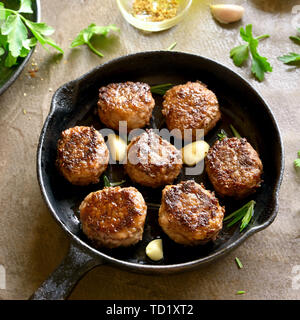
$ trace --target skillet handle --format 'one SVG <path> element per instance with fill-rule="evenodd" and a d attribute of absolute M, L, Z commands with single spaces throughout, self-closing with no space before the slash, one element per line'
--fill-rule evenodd
<path fill-rule="evenodd" d="M 67 256 L 63 260 L 56 270 L 50 275 L 48 279 L 43 282 L 41 286 L 37 289 L 29 299 L 32 300 L 62 300 L 67 298 L 70 294 L 75 286 L 78 282 L 84 275 L 86 273 L 98 265 L 103 264 L 103 260 L 99 258 L 87 253 L 76 244 L 73 242 L 71 242 Z"/>

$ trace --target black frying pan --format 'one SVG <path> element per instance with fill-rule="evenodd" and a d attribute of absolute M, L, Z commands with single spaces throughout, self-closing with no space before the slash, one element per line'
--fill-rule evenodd
<path fill-rule="evenodd" d="M 283 172 L 283 148 L 277 124 L 270 109 L 258 93 L 241 77 L 227 68 L 209 59 L 194 55 L 176 52 L 146 52 L 121 57 L 98 67 L 80 78 L 64 85 L 54 93 L 50 111 L 41 133 L 37 154 L 37 174 L 42 193 L 53 216 L 70 237 L 71 243 L 69 253 L 63 262 L 33 295 L 31 299 L 61 299 L 67 297 L 78 280 L 93 267 L 105 263 L 109 263 L 136 272 L 158 274 L 163 274 L 190 270 L 213 261 L 238 246 L 251 235 L 269 226 L 275 218 L 278 210 L 278 194 Z M 149 206 L 143 240 L 134 246 L 126 248 L 98 250 L 92 247 L 82 232 L 78 216 L 78 206 L 86 195 L 93 191 L 103 189 L 103 182 L 87 187 L 72 186 L 59 175 L 55 167 L 56 145 L 62 131 L 76 125 L 92 125 L 99 130 L 102 126 L 96 112 L 99 87 L 112 82 L 129 81 L 144 81 L 151 85 L 165 83 L 182 84 L 188 81 L 200 80 L 216 93 L 221 107 L 222 119 L 218 124 L 204 139 L 211 145 L 216 139 L 221 127 L 230 135 L 229 123 L 233 125 L 254 147 L 260 154 L 264 166 L 263 185 L 254 195 L 242 201 L 228 200 L 220 200 L 226 208 L 226 212 L 230 213 L 251 199 L 256 201 L 255 213 L 250 225 L 240 233 L 237 225 L 228 229 L 225 224 L 217 240 L 202 246 L 181 249 L 181 246 L 169 239 L 162 231 L 157 222 L 157 209 Z M 145 254 L 145 248 L 149 241 L 161 236 L 164 246 L 164 260 L 157 263 L 148 260 Z M 160 204 L 161 189 L 152 190 L 132 183 L 126 176 L 125 186 L 132 185 L 138 188 L 148 202 Z M 165 124 L 160 111 L 162 98 L 155 95 L 156 105 L 150 127 L 163 128 Z M 203 182 L 208 189 L 213 189 L 205 173 L 192 177 L 186 176 L 183 169 L 175 183 L 192 178 L 199 182 Z M 115 181 L 125 178 L 122 166 L 110 165 L 105 174 Z"/>

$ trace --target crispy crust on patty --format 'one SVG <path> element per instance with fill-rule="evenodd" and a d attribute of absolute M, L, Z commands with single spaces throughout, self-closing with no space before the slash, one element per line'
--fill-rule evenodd
<path fill-rule="evenodd" d="M 107 147 L 101 134 L 92 127 L 81 126 L 77 126 L 63 131 L 57 145 L 57 156 L 56 165 L 63 176 L 71 183 L 77 185 L 86 185 L 92 183 L 98 183 L 100 175 L 104 172 L 108 164 L 109 158 L 109 152 Z"/>
<path fill-rule="evenodd" d="M 110 187 L 99 191 L 90 193 L 83 201 L 80 206 L 80 217 L 83 231 L 92 242 L 98 247 L 104 246 L 110 248 L 114 248 L 120 246 L 128 246 L 136 243 L 142 239 L 144 225 L 147 211 L 147 207 L 143 198 L 139 191 L 132 187 L 125 188 L 115 187 Z"/>
<path fill-rule="evenodd" d="M 119 121 L 127 121 L 127 125 L 128 131 L 137 128 L 141 128 L 149 124 L 152 113 L 155 103 L 151 93 L 150 86 L 147 84 L 140 82 L 132 82 L 128 81 L 123 83 L 112 83 L 99 89 L 98 111 L 100 119 L 105 125 L 116 130 L 119 130 Z"/>
<path fill-rule="evenodd" d="M 191 129 L 193 140 L 196 140 L 196 129 L 203 129 L 205 135 L 214 127 L 221 117 L 221 115 L 217 98 L 213 92 L 200 82 L 189 82 L 183 85 L 178 85 L 168 90 L 164 96 L 163 107 L 162 112 L 166 119 L 167 126 L 170 131 L 177 129 L 181 131 L 181 138 L 184 138 L 184 129 Z"/>
<path fill-rule="evenodd" d="M 146 132 L 139 136 L 134 138 L 128 146 L 127 151 L 127 164 L 125 164 L 125 169 L 130 178 L 137 183 L 154 188 L 171 183 L 180 173 L 182 166 L 182 157 L 181 152 L 174 147 L 171 143 L 163 139 L 152 130 L 146 130 Z"/>
<path fill-rule="evenodd" d="M 207 174 L 217 193 L 223 196 L 229 196 L 239 199 L 247 196 L 256 191 L 257 188 L 260 187 L 262 181 L 261 177 L 263 169 L 263 166 L 258 154 L 248 142 L 245 138 L 225 138 L 220 141 L 217 141 L 210 149 L 205 160 Z"/>
<path fill-rule="evenodd" d="M 184 181 L 176 185 L 170 185 L 165 187 L 162 194 L 162 200 L 159 212 L 159 224 L 171 239 L 178 243 L 188 245 L 194 245 L 203 244 L 215 239 L 222 228 L 223 217 L 224 217 L 225 208 L 220 206 L 218 199 L 215 197 L 214 192 L 206 190 L 204 186 L 198 184 L 192 180 Z"/>

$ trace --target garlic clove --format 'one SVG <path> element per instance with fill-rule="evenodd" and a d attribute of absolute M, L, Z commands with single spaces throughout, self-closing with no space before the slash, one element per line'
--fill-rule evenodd
<path fill-rule="evenodd" d="M 146 254 L 151 260 L 156 261 L 163 259 L 163 252 L 162 239 L 157 239 L 153 240 L 147 245 L 146 250 Z"/>
<path fill-rule="evenodd" d="M 197 163 L 204 159 L 210 147 L 208 143 L 202 140 L 198 140 L 189 144 L 182 148 L 182 153 L 183 161 L 186 165 L 190 166 L 194 166 Z"/>
<path fill-rule="evenodd" d="M 221 23 L 227 24 L 230 23 L 238 21 L 243 17 L 244 11 L 245 11 L 243 7 L 239 5 L 227 4 L 220 4 L 218 5 L 212 5 L 210 6 L 211 12 L 214 18 Z"/>
<path fill-rule="evenodd" d="M 115 134 L 109 134 L 108 137 L 108 143 L 111 157 L 116 161 L 120 161 L 120 162 L 124 160 L 127 154 L 127 143 L 121 138 Z"/>

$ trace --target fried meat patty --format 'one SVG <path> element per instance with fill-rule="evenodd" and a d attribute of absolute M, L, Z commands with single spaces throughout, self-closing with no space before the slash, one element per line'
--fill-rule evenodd
<path fill-rule="evenodd" d="M 109 159 L 109 152 L 107 147 L 101 134 L 92 127 L 80 126 L 75 126 L 77 127 L 70 128 L 63 131 L 57 145 L 57 156 L 56 165 L 63 176 L 71 183 L 75 185 L 87 185 L 93 183 L 98 183 L 100 175 L 104 172 L 107 167 Z"/>
<path fill-rule="evenodd" d="M 80 218 L 83 231 L 96 247 L 100 247 L 104 246 L 109 248 L 113 248 L 121 246 L 129 246 L 135 244 L 142 239 L 147 209 L 144 199 L 140 192 L 136 189 L 132 187 L 125 188 L 117 187 L 109 187 L 102 190 L 90 193 L 83 201 L 80 206 Z"/>
<path fill-rule="evenodd" d="M 203 129 L 205 135 L 214 127 L 221 117 L 221 115 L 217 98 L 213 92 L 200 82 L 189 82 L 183 85 L 178 85 L 168 90 L 164 96 L 163 107 L 162 112 L 166 119 L 167 126 L 170 131 L 177 129 L 181 134 L 174 132 L 174 134 L 179 138 L 184 138 L 184 129 L 192 129 L 192 137 L 194 141 L 196 138 L 196 129 Z"/>
<path fill-rule="evenodd" d="M 145 186 L 154 188 L 171 183 L 180 173 L 182 166 L 182 157 L 181 152 L 174 147 L 171 143 L 163 139 L 152 130 L 148 130 L 139 136 L 134 138 L 128 146 L 127 151 L 127 162 L 125 165 L 125 169 L 131 180 Z"/>
<path fill-rule="evenodd" d="M 137 128 L 141 128 L 149 124 L 152 113 L 155 103 L 151 93 L 150 86 L 147 84 L 140 82 L 128 82 L 130 81 L 122 83 L 112 83 L 99 89 L 98 111 L 100 119 L 105 125 L 116 130 L 119 130 L 119 121 L 126 121 L 128 131 Z"/>
<path fill-rule="evenodd" d="M 219 202 L 213 192 L 206 190 L 202 184 L 200 185 L 192 180 L 184 181 L 176 185 L 169 185 L 164 188 L 162 194 L 162 200 L 159 212 L 159 223 L 163 230 L 171 239 L 180 244 L 189 245 L 193 245 L 204 244 L 211 240 L 215 240 L 219 232 L 222 228 L 223 219 L 225 211 L 224 207 L 220 206 Z"/>
<path fill-rule="evenodd" d="M 233 197 L 239 199 L 247 196 L 256 191 L 257 188 L 260 187 L 262 181 L 261 177 L 263 169 L 263 166 L 258 154 L 251 145 L 245 138 L 225 138 L 220 141 L 218 141 L 210 148 L 205 160 L 206 170 L 209 178 L 214 187 L 215 191 L 220 195 Z"/>

